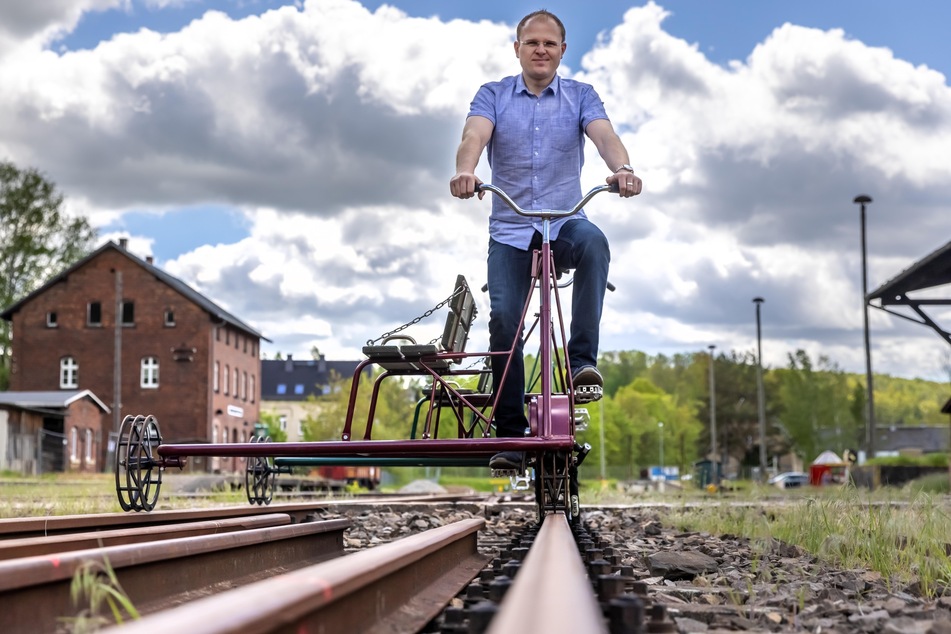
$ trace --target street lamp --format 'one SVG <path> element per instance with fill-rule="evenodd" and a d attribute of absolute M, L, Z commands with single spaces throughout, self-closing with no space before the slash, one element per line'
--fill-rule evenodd
<path fill-rule="evenodd" d="M 664 471 L 664 436 L 663 432 L 664 422 L 658 422 L 659 434 L 660 441 L 659 448 L 659 457 L 662 477 L 666 478 Z"/>
<path fill-rule="evenodd" d="M 863 293 L 862 297 L 864 326 L 864 343 L 866 362 L 867 399 L 866 408 L 866 442 L 868 458 L 873 458 L 875 454 L 875 430 L 872 369 L 871 362 L 868 308 L 866 230 L 866 204 L 871 203 L 873 199 L 865 194 L 855 197 L 853 202 L 860 205 L 860 220 L 862 263 L 862 275 Z"/>
<path fill-rule="evenodd" d="M 766 438 L 765 415 L 765 400 L 762 371 L 761 321 L 760 317 L 761 305 L 765 300 L 761 297 L 757 297 L 752 300 L 756 305 L 757 347 L 758 345 L 757 364 L 757 382 L 758 404 L 759 432 L 759 448 L 760 478 L 765 481 L 766 475 Z"/>
<path fill-rule="evenodd" d="M 710 416 L 711 454 L 712 452 L 714 471 L 713 482 L 717 484 L 717 474 L 716 476 L 718 451 L 717 442 L 716 413 L 715 374 L 714 368 L 715 360 L 714 352 L 716 347 L 715 345 L 709 345 L 708 348 L 710 352 L 709 369 Z"/>

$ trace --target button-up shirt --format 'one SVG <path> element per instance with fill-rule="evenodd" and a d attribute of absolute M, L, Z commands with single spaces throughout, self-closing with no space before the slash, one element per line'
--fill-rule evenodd
<path fill-rule="evenodd" d="M 523 209 L 568 210 L 582 198 L 580 174 L 584 159 L 584 129 L 591 121 L 607 118 L 602 101 L 591 85 L 557 76 L 539 97 L 528 90 L 520 74 L 482 85 L 471 104 L 469 114 L 485 117 L 493 123 L 494 129 L 487 147 L 488 159 L 492 172 L 492 183 L 502 189 Z M 522 249 L 528 248 L 536 229 L 540 231 L 542 220 L 518 216 L 498 197 L 493 196 L 489 227 L 490 236 L 496 241 Z M 576 216 L 551 221 L 550 238 L 556 240 L 561 224 L 584 215 L 582 210 Z"/>

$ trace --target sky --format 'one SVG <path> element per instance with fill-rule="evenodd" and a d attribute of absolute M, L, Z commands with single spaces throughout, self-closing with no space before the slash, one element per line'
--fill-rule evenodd
<path fill-rule="evenodd" d="M 131 249 L 192 286 L 270 338 L 261 351 L 305 358 L 315 346 L 331 360 L 360 359 L 362 345 L 445 300 L 459 272 L 476 288 L 484 285 L 489 201 L 453 199 L 447 188 L 469 104 L 480 84 L 520 72 L 512 47 L 517 20 L 542 5 L 566 22 L 568 49 L 559 73 L 594 85 L 644 184 L 644 193 L 632 199 L 600 195 L 586 209 L 612 243 L 611 281 L 618 289 L 605 298 L 601 351 L 639 350 L 652 354 L 757 351 L 755 297 L 760 297 L 763 364 L 782 368 L 799 348 L 851 372 L 864 373 L 860 212 L 853 198 L 867 193 L 868 290 L 873 290 L 951 240 L 951 96 L 946 25 L 951 22 L 951 3 L 937 1 L 823 0 L 773 1 L 705 0 L 499 2 L 310 0 L 51 0 L 40 3 L 0 2 L 0 159 L 38 169 L 58 185 L 70 213 L 86 215 L 104 241 L 127 237 Z M 870 316 L 872 363 L 877 374 L 951 381 L 951 349 L 932 329 L 872 309 Z M 609 171 L 588 142 L 582 183 L 584 190 L 602 183 Z M 476 293 L 480 308 L 469 349 L 486 349 L 488 312 L 486 295 Z M 433 317 L 409 330 L 422 342 L 439 335 L 443 320 Z M 951 312 L 937 309 L 931 314 L 948 329 Z M 476 174 L 491 178 L 484 156 Z"/>

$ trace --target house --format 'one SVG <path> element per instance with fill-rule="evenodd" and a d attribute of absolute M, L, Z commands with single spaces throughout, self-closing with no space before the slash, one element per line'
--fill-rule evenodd
<path fill-rule="evenodd" d="M 344 389 L 348 391 L 359 361 L 327 361 L 322 354 L 318 359 L 296 360 L 289 354 L 286 359 L 266 360 L 261 361 L 261 410 L 273 413 L 279 417 L 282 431 L 286 432 L 288 441 L 302 441 L 302 425 L 307 416 L 319 416 L 320 407 L 310 398 L 328 395 L 335 386 L 346 385 Z"/>
<path fill-rule="evenodd" d="M 109 408 L 89 390 L 18 392 L 0 392 L 0 470 L 8 470 L 30 475 L 60 471 L 93 472 L 102 470 L 101 451 L 103 420 L 108 421 Z"/>
<path fill-rule="evenodd" d="M 108 405 L 113 418 L 103 423 L 100 433 L 101 464 L 112 464 L 107 452 L 115 448 L 112 442 L 125 415 L 154 415 L 158 421 L 164 442 L 236 442 L 248 439 L 259 414 L 260 343 L 263 335 L 178 279 L 156 267 L 151 258 L 141 259 L 128 251 L 126 241 L 109 242 L 48 281 L 43 286 L 0 313 L 12 325 L 11 391 L 90 391 Z M 189 470 L 235 470 L 243 468 L 242 459 L 190 459 Z"/>

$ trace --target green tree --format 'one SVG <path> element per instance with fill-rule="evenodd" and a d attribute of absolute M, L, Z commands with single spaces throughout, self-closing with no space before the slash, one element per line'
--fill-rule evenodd
<path fill-rule="evenodd" d="M 281 429 L 280 417 L 277 413 L 266 411 L 260 411 L 260 421 L 265 427 L 268 435 L 273 442 L 287 442 L 287 435 L 285 431 Z"/>
<path fill-rule="evenodd" d="M 21 169 L 11 162 L 0 161 L 0 309 L 9 306 L 33 291 L 54 274 L 69 266 L 88 253 L 96 237 L 96 233 L 85 218 L 68 216 L 62 209 L 63 197 L 54 184 L 33 168 Z M 0 319 L 0 389 L 6 389 L 8 384 L 11 352 L 11 330 L 9 322 Z"/>

